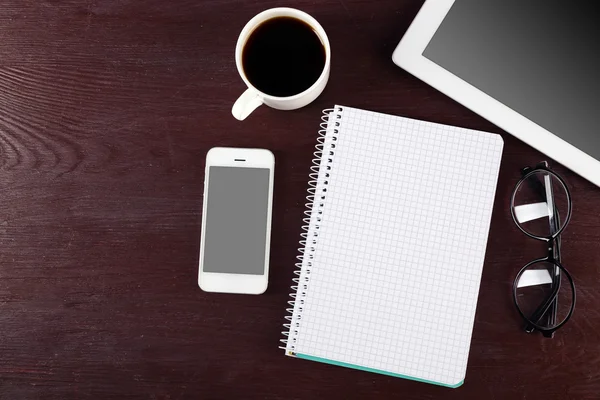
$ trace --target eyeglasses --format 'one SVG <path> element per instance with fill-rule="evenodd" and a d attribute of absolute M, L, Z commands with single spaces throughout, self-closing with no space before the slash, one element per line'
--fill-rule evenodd
<path fill-rule="evenodd" d="M 511 214 L 518 228 L 529 237 L 547 243 L 547 256 L 529 262 L 518 272 L 513 285 L 513 298 L 518 311 L 525 322 L 525 331 L 529 333 L 538 330 L 546 337 L 552 338 L 555 332 L 567 322 L 573 313 L 576 300 L 575 286 L 572 277 L 561 263 L 561 234 L 570 221 L 572 209 L 571 195 L 564 181 L 548 167 L 548 163 L 544 161 L 533 168 L 527 167 L 522 170 L 522 177 L 516 185 L 511 197 Z"/>

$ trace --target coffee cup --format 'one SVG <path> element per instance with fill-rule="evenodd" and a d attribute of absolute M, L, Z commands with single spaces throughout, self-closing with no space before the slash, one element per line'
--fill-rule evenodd
<path fill-rule="evenodd" d="M 317 98 L 323 91 L 329 78 L 331 58 L 330 44 L 323 28 L 315 19 L 305 12 L 291 8 L 272 8 L 259 13 L 246 24 L 238 38 L 235 53 L 235 58 L 237 69 L 247 88 L 232 107 L 232 115 L 239 120 L 243 120 L 262 104 L 281 110 L 293 110 L 306 106 Z"/>

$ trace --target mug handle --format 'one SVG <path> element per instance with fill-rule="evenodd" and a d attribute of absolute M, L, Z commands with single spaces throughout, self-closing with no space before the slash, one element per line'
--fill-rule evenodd
<path fill-rule="evenodd" d="M 253 111 L 263 103 L 257 92 L 254 90 L 249 88 L 237 99 L 232 108 L 232 113 L 235 118 L 241 121 L 248 117 Z"/>

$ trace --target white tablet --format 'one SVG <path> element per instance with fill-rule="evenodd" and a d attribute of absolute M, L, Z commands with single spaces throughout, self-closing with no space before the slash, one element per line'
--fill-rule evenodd
<path fill-rule="evenodd" d="M 600 60 L 599 50 L 600 26 L 595 20 L 597 15 L 595 2 L 560 3 L 535 0 L 427 0 L 393 54 L 393 61 L 407 71 L 595 184 L 600 186 L 600 79 Z"/>

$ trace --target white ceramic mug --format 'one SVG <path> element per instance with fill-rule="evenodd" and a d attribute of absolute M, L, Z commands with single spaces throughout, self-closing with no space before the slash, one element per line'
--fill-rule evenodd
<path fill-rule="evenodd" d="M 239 36 L 235 52 L 235 58 L 238 72 L 248 88 L 237 100 L 232 108 L 232 115 L 239 120 L 243 120 L 259 106 L 263 104 L 279 110 L 292 110 L 306 106 L 318 97 L 324 89 L 328 81 L 330 70 L 331 52 L 328 38 L 323 28 L 315 19 L 305 12 L 291 8 L 272 8 L 259 13 L 246 24 Z M 312 86 L 300 93 L 286 97 L 280 97 L 269 95 L 259 90 L 250 83 L 243 69 L 242 56 L 244 47 L 253 30 L 265 21 L 276 17 L 292 17 L 300 20 L 312 27 L 323 45 L 325 50 L 325 64 L 322 72 Z"/>

